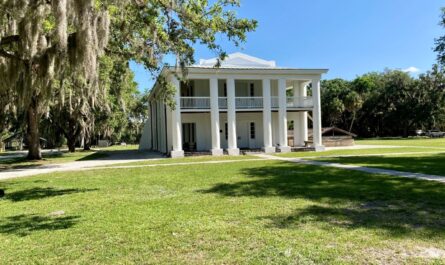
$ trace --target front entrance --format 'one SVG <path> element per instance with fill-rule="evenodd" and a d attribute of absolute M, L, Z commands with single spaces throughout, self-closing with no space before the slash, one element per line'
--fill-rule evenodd
<path fill-rule="evenodd" d="M 256 134 L 255 130 L 256 130 L 254 122 L 246 121 L 239 121 L 237 125 L 237 140 L 238 148 L 243 149 L 251 149 L 255 148 L 256 144 Z"/>
<path fill-rule="evenodd" d="M 194 152 L 197 150 L 196 139 L 196 124 L 194 123 L 183 123 L 182 126 L 183 150 L 187 152 Z"/>

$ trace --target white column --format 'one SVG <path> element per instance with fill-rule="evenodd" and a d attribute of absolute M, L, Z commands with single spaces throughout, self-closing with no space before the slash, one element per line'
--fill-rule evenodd
<path fill-rule="evenodd" d="M 228 79 L 226 80 L 227 86 L 227 108 L 228 130 L 228 150 L 227 150 L 229 155 L 239 155 L 239 150 L 237 147 L 236 121 L 235 88 L 235 80 L 233 79 Z"/>
<path fill-rule="evenodd" d="M 273 153 L 277 150 L 272 145 L 272 135 L 271 112 L 271 80 L 269 79 L 265 79 L 262 81 L 263 91 L 262 89 L 263 95 L 263 131 L 264 129 L 263 136 L 264 148 L 263 148 L 265 153 Z"/>
<path fill-rule="evenodd" d="M 291 151 L 291 149 L 288 145 L 288 138 L 287 113 L 287 109 L 286 104 L 287 106 L 286 87 L 286 80 L 284 79 L 279 79 L 278 82 L 279 105 L 278 119 L 279 123 L 279 144 L 280 146 L 278 148 L 282 153 Z"/>
<path fill-rule="evenodd" d="M 216 78 L 211 78 L 210 81 L 210 94 L 211 116 L 211 125 L 212 145 L 212 149 L 211 151 L 213 156 L 219 156 L 223 155 L 223 151 L 220 146 L 220 124 L 219 117 L 218 94 L 218 79 Z"/>
<path fill-rule="evenodd" d="M 182 145 L 182 124 L 181 117 L 180 94 L 180 82 L 176 77 L 172 77 L 171 82 L 175 88 L 174 100 L 175 102 L 175 108 L 172 112 L 171 120 L 172 122 L 172 139 L 173 149 L 171 152 L 171 157 L 174 158 L 180 157 L 184 157 L 184 153 Z"/>
<path fill-rule="evenodd" d="M 305 145 L 305 141 L 308 141 L 308 130 L 307 111 L 302 111 L 304 112 L 300 112 L 296 113 L 294 123 L 294 142 L 296 146 L 303 146 Z M 297 101 L 300 103 L 304 102 L 303 97 L 304 99 L 307 95 L 307 87 L 306 89 L 307 83 L 305 82 L 296 82 L 298 83 L 294 83 L 294 88 L 293 86 L 294 93 L 294 97 L 298 97 L 294 101 Z"/>
<path fill-rule="evenodd" d="M 322 143 L 322 132 L 321 113 L 321 109 L 320 88 L 320 79 L 313 79 L 312 82 L 312 93 L 314 106 L 313 109 L 313 141 L 316 151 L 321 151 L 325 150 L 325 149 Z"/>

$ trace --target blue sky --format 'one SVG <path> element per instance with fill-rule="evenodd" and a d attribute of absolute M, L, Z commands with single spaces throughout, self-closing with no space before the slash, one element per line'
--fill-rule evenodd
<path fill-rule="evenodd" d="M 359 75 L 372 71 L 381 71 L 386 68 L 397 69 L 417 68 L 422 72 L 427 71 L 435 61 L 435 54 L 432 49 L 435 39 L 444 33 L 438 24 L 441 6 L 445 6 L 445 2 L 437 0 L 241 0 L 242 6 L 237 10 L 239 16 L 257 19 L 260 25 L 255 32 L 249 34 L 247 43 L 238 48 L 221 38 L 221 42 L 228 53 L 239 51 L 253 56 L 276 61 L 278 66 L 302 68 L 329 68 L 330 72 L 324 78 L 328 79 L 337 78 L 352 79 Z M 152 87 L 153 78 L 142 66 L 132 63 L 131 67 L 135 72 L 137 81 L 141 90 Z M 212 58 L 215 54 L 203 47 L 197 45 L 195 59 Z"/>

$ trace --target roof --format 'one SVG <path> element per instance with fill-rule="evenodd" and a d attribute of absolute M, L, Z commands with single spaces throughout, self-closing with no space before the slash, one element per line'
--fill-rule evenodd
<path fill-rule="evenodd" d="M 334 126 L 332 127 L 328 127 L 322 128 L 322 135 L 326 134 L 330 132 L 335 132 L 340 133 L 353 137 L 357 137 L 357 135 L 353 133 L 347 131 Z M 313 135 L 312 130 L 310 130 L 309 137 L 312 137 Z"/>
<path fill-rule="evenodd" d="M 268 69 L 273 68 L 277 68 L 275 61 L 270 61 L 248 55 L 239 52 L 228 55 L 223 61 L 220 62 L 220 68 L 266 68 Z M 209 68 L 214 68 L 217 64 L 220 58 L 213 58 L 209 59 L 201 59 L 198 64 L 190 67 Z"/>

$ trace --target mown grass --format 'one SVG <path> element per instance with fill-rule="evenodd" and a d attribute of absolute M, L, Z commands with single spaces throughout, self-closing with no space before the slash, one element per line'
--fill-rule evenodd
<path fill-rule="evenodd" d="M 256 264 L 367 264 L 371 263 L 392 264 L 440 263 L 445 255 L 445 186 L 437 183 L 288 163 L 277 161 L 241 161 L 228 164 L 207 164 L 164 167 L 97 170 L 44 175 L 0 182 L 0 187 L 6 188 L 6 196 L 0 203 L 0 264 Z"/>
<path fill-rule="evenodd" d="M 140 162 L 122 163 L 114 164 L 107 167 L 124 166 L 133 166 L 156 165 L 165 164 L 192 163 L 218 161 L 231 161 L 259 159 L 259 158 L 252 155 L 247 155 L 233 156 L 226 155 L 222 156 L 194 156 L 179 158 L 170 158 L 152 159 Z"/>
<path fill-rule="evenodd" d="M 428 148 L 418 147 L 402 147 L 398 148 L 381 148 L 359 149 L 343 149 L 333 150 L 318 152 L 293 152 L 289 153 L 277 154 L 275 155 L 282 157 L 294 157 L 298 158 L 311 157 L 349 156 L 358 155 L 374 155 L 385 154 L 398 153 L 396 154 L 411 153 L 445 153 L 445 148 L 427 147 Z"/>
<path fill-rule="evenodd" d="M 76 161 L 81 161 L 92 160 L 106 157 L 113 153 L 119 152 L 132 151 L 136 151 L 138 147 L 137 145 L 132 145 L 122 146 L 118 145 L 104 148 L 93 149 L 89 151 L 84 151 L 80 149 L 76 150 L 73 154 L 65 150 L 61 151 L 42 152 L 43 159 L 38 161 L 30 161 L 25 158 L 25 153 L 23 157 L 18 157 L 4 158 L 0 159 L 0 170 L 11 169 L 18 169 L 23 168 L 36 167 L 48 164 L 64 163 Z M 12 154 L 18 154 L 15 152 L 5 152 L 4 156 L 9 153 Z"/>
<path fill-rule="evenodd" d="M 371 156 L 349 157 L 339 157 L 313 158 L 316 160 L 321 161 L 355 165 L 377 168 L 381 168 L 402 171 L 436 175 L 445 176 L 445 153 L 440 154 L 428 155 L 412 155 L 390 156 Z"/>
<path fill-rule="evenodd" d="M 440 147 L 445 148 L 445 138 L 421 138 L 414 137 L 410 138 L 380 138 L 370 139 L 356 140 L 356 144 L 365 145 L 381 145 L 402 146 L 408 146 L 413 147 L 417 146 L 432 147 Z"/>

